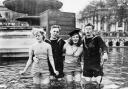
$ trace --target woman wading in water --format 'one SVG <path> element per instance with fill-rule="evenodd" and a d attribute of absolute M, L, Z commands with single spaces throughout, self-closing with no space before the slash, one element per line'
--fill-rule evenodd
<path fill-rule="evenodd" d="M 83 47 L 81 45 L 81 38 L 79 34 L 79 30 L 76 30 L 72 31 L 70 34 L 69 32 L 70 37 L 69 42 L 68 42 L 65 44 L 63 49 L 65 54 L 64 69 L 64 71 L 67 83 L 68 83 L 68 87 L 72 87 L 71 86 L 74 79 L 74 82 L 78 85 L 80 85 L 81 77 L 81 68 L 82 70 L 80 63 L 80 58 L 83 51 Z"/>
<path fill-rule="evenodd" d="M 53 58 L 52 50 L 51 45 L 45 42 L 44 43 L 45 35 L 45 31 L 44 33 L 43 29 L 35 28 L 33 28 L 32 33 L 33 34 L 37 41 L 37 42 L 30 47 L 29 52 L 29 58 L 25 67 L 23 71 L 20 71 L 20 74 L 24 74 L 27 70 L 32 63 L 32 66 L 31 71 L 33 78 L 34 89 L 38 89 L 42 86 L 49 84 L 50 80 L 49 82 L 49 72 L 47 59 L 49 58 L 49 60 L 53 68 L 54 72 L 54 73 L 58 75 L 58 71 L 56 71 Z M 36 60 L 33 60 L 33 58 L 36 58 Z"/>

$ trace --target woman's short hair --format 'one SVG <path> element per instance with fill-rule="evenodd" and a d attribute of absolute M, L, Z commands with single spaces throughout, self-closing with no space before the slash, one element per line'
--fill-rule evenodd
<path fill-rule="evenodd" d="M 77 33 L 73 35 L 77 35 L 76 34 L 80 37 L 79 38 L 78 43 L 75 45 L 79 47 L 82 43 L 82 39 L 79 33 Z M 68 42 L 70 45 L 73 45 L 73 40 L 72 39 L 71 37 Z M 71 36 L 72 38 L 73 34 L 72 36 Z"/>
<path fill-rule="evenodd" d="M 46 33 L 43 28 L 32 28 L 32 35 L 35 36 L 39 33 L 41 33 L 41 35 L 43 36 L 43 40 L 45 38 L 46 34 Z"/>

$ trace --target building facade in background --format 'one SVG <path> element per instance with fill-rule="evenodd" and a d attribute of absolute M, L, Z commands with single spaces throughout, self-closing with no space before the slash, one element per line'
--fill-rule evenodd
<path fill-rule="evenodd" d="M 98 9 L 88 12 L 90 13 L 86 12 L 88 13 L 85 12 L 83 17 L 82 18 L 80 14 L 79 17 L 79 19 L 77 23 L 78 23 L 80 28 L 83 29 L 83 27 L 86 25 L 84 24 L 91 23 L 95 26 L 95 30 L 99 32 L 102 32 L 107 35 L 112 36 L 110 35 L 114 35 L 118 36 L 116 35 L 126 36 L 128 32 L 128 18 L 119 18 L 119 16 L 117 16 L 117 10 L 118 8 L 113 9 L 109 8 L 111 9 L 107 8 L 98 8 Z"/>

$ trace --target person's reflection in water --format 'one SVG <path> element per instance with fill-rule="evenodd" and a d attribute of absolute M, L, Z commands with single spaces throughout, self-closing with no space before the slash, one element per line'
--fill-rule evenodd
<path fill-rule="evenodd" d="M 109 48 L 108 51 L 108 52 L 112 52 L 113 48 Z"/>
<path fill-rule="evenodd" d="M 118 51 L 120 54 L 120 48 L 115 48 L 117 53 Z"/>

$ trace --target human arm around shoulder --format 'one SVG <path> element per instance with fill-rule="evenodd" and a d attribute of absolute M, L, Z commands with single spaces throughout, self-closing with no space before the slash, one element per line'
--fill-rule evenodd
<path fill-rule="evenodd" d="M 55 74 L 58 75 L 59 74 L 57 70 L 56 72 L 54 61 L 53 56 L 52 49 L 51 45 L 48 44 L 48 50 L 47 48 L 48 56 L 50 63 L 51 64 Z"/>
<path fill-rule="evenodd" d="M 63 50 L 63 56 L 65 56 L 66 51 L 66 47 L 67 43 L 65 45 L 64 43 Z"/>
<path fill-rule="evenodd" d="M 32 60 L 34 53 L 32 47 L 29 49 L 29 58 L 24 69 L 22 70 L 24 71 L 20 71 L 20 74 L 24 74 L 28 69 L 31 64 L 32 64 Z"/>
<path fill-rule="evenodd" d="M 79 47 L 81 48 L 81 52 L 80 57 L 79 57 L 82 70 L 83 70 L 84 60 L 83 54 L 84 56 L 83 51 L 83 44 Z"/>

